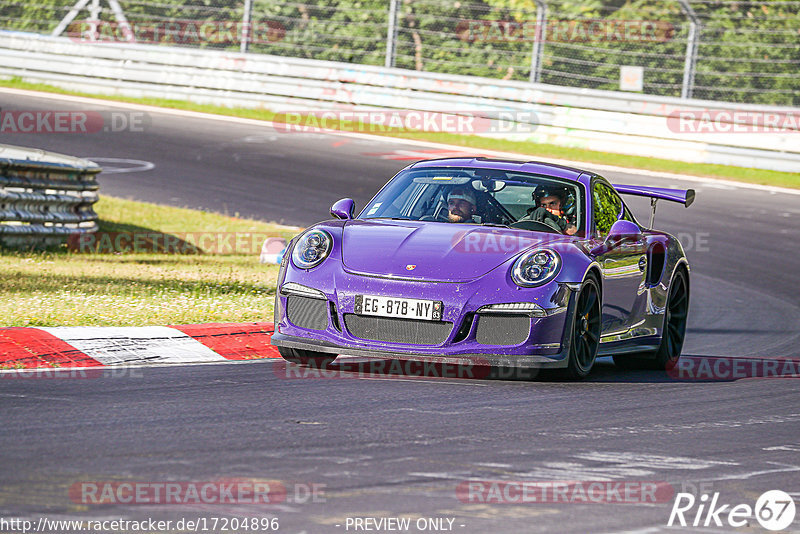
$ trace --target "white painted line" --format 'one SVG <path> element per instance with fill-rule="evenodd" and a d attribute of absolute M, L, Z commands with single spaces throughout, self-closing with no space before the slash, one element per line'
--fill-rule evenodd
<path fill-rule="evenodd" d="M 788 445 L 777 446 L 767 447 L 763 447 L 762 450 L 769 451 L 783 451 L 800 452 L 800 444 L 790 444 Z"/>
<path fill-rule="evenodd" d="M 693 470 L 704 469 L 720 465 L 740 465 L 736 462 L 717 460 L 707 460 L 699 458 L 650 454 L 646 454 L 627 452 L 608 452 L 596 451 L 576 454 L 575 457 L 592 462 L 606 462 L 623 464 L 627 466 L 631 466 L 655 469 L 682 469 Z"/>
<path fill-rule="evenodd" d="M 101 99 L 49 93 L 19 89 L 0 87 L 0 93 L 14 94 L 25 96 L 97 105 L 105 105 L 162 114 L 266 127 L 274 127 L 274 122 L 236 117 L 128 103 Z M 800 189 L 778 187 L 728 180 L 633 168 L 549 158 L 536 158 L 539 161 L 595 170 L 635 174 L 658 178 L 665 178 L 709 184 L 723 185 L 735 189 L 743 189 L 758 190 L 785 194 L 800 195 Z M 473 152 L 503 158 L 522 160 L 530 160 L 530 156 L 518 153 L 488 150 L 424 141 L 411 140 L 371 134 L 331 130 L 326 133 L 339 136 L 415 146 L 456 151 L 460 153 Z M 753 168 L 753 173 L 761 171 Z"/>
<path fill-rule="evenodd" d="M 766 462 L 775 465 L 780 465 L 785 466 L 778 469 L 773 469 L 761 470 L 743 473 L 739 473 L 710 478 L 705 478 L 699 479 L 699 482 L 709 481 L 712 482 L 717 482 L 727 480 L 744 480 L 769 474 L 795 472 L 800 471 L 800 466 L 788 464 L 782 464 L 775 462 Z"/>
<path fill-rule="evenodd" d="M 96 163 L 102 167 L 104 175 L 111 174 L 138 172 L 143 172 L 151 170 L 155 168 L 155 164 L 151 162 L 147 161 L 131 159 L 112 158 L 87 156 L 79 156 L 83 159 L 87 159 Z"/>
<path fill-rule="evenodd" d="M 176 329 L 160 326 L 149 326 L 145 327 L 50 327 L 39 328 L 59 338 L 106 366 L 133 363 L 189 363 L 201 361 L 229 361 L 198 341 Z"/>

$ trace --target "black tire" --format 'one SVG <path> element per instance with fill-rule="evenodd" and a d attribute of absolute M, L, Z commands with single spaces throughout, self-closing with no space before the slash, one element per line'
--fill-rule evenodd
<path fill-rule="evenodd" d="M 594 276 L 589 275 L 583 283 L 577 297 L 575 306 L 570 334 L 570 347 L 567 366 L 561 374 L 566 378 L 573 380 L 582 379 L 588 375 L 596 359 L 598 351 L 601 331 L 601 296 L 599 285 Z"/>
<path fill-rule="evenodd" d="M 279 352 L 283 359 L 294 364 L 301 365 L 318 369 L 324 369 L 336 359 L 336 354 L 325 353 L 300 349 L 296 349 L 284 347 L 278 347 Z"/>
<path fill-rule="evenodd" d="M 684 269 L 679 268 L 670 284 L 663 325 L 661 342 L 656 352 L 632 355 L 622 355 L 613 357 L 615 363 L 619 368 L 630 369 L 669 370 L 676 365 L 680 357 L 684 341 L 687 321 L 689 301 L 689 292 L 688 277 Z"/>

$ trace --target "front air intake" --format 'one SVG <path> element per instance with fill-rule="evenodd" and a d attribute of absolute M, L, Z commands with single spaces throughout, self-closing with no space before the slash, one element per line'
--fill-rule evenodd
<path fill-rule="evenodd" d="M 521 344 L 529 337 L 531 328 L 531 319 L 525 315 L 500 314 L 494 315 L 488 315 L 482 314 L 478 316 L 476 332 L 476 340 L 479 344 L 488 345 L 499 345 L 508 346 Z"/>
<path fill-rule="evenodd" d="M 298 327 L 313 330 L 325 330 L 328 325 L 328 315 L 327 313 L 328 301 L 324 300 L 297 296 L 289 296 L 287 300 L 287 317 L 290 322 Z"/>
<path fill-rule="evenodd" d="M 400 343 L 420 345 L 439 345 L 445 342 L 452 331 L 453 323 L 440 321 L 411 320 L 405 319 L 366 316 L 351 314 L 344 314 L 344 320 L 347 330 L 354 336 L 362 339 L 392 343 Z"/>

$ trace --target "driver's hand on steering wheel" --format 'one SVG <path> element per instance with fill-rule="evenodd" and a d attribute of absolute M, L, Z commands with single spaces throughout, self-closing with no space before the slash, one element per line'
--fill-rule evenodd
<path fill-rule="evenodd" d="M 577 231 L 577 227 L 574 225 L 569 223 L 564 217 L 560 217 L 544 207 L 538 207 L 531 212 L 530 218 L 535 221 L 544 223 L 556 229 L 563 234 L 574 235 Z"/>

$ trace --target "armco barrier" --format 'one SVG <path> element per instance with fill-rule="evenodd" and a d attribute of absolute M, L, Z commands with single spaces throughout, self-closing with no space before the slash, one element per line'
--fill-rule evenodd
<path fill-rule="evenodd" d="M 675 114 L 682 112 L 700 116 L 707 111 L 731 125 L 742 123 L 735 114 L 774 114 L 796 116 L 800 110 L 784 107 L 747 105 L 640 95 L 633 93 L 580 89 L 434 73 L 255 54 L 121 43 L 89 43 L 26 33 L 0 32 L 0 76 L 19 76 L 27 80 L 104 93 L 167 98 L 242 107 L 266 107 L 277 111 L 327 108 L 342 109 L 370 109 L 379 108 L 444 112 L 534 112 L 536 128 L 528 133 L 505 133 L 502 137 L 603 151 L 705 163 L 732 165 L 795 172 L 800 171 L 800 145 L 797 122 L 787 121 L 782 132 L 695 132 L 697 127 L 675 132 Z"/>
<path fill-rule="evenodd" d="M 62 242 L 71 234 L 97 231 L 97 215 L 91 207 L 98 200 L 96 175 L 102 170 L 97 164 L 86 160 L 44 151 L 4 145 L 0 145 L 0 244 L 8 246 L 48 245 Z"/>

